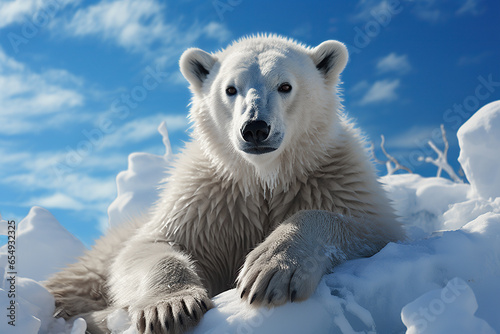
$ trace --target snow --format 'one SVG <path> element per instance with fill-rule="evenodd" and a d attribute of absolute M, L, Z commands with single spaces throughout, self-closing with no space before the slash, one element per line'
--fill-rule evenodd
<path fill-rule="evenodd" d="M 130 220 L 145 217 L 149 213 L 149 209 L 158 198 L 159 194 L 158 187 L 161 180 L 165 177 L 165 173 L 172 157 L 170 143 L 165 122 L 162 122 L 158 128 L 158 130 L 162 136 L 165 147 L 165 152 L 164 156 L 159 156 L 147 153 L 131 153 L 128 159 L 128 170 L 120 172 L 116 178 L 117 186 L 117 197 L 108 208 L 109 225 L 114 226 Z"/>
<path fill-rule="evenodd" d="M 416 174 L 400 174 L 398 175 L 385 176 L 380 179 L 391 200 L 398 216 L 407 229 L 408 235 L 411 240 L 424 237 L 435 231 L 445 229 L 445 222 L 443 216 L 447 211 L 451 203 L 460 203 L 467 200 L 470 189 L 470 185 L 461 183 L 455 183 L 447 179 L 434 177 L 426 178 Z M 456 228 L 459 228 L 467 223 L 465 222 Z"/>
<path fill-rule="evenodd" d="M 39 281 L 47 279 L 49 275 L 68 264 L 75 261 L 77 257 L 81 255 L 85 248 L 82 242 L 75 237 L 62 227 L 53 215 L 48 211 L 40 207 L 33 207 L 25 218 L 16 227 L 16 269 L 18 276 L 29 278 Z M 7 263 L 8 249 L 6 244 L 0 248 L 0 264 Z M 4 265 L 1 265 L 1 269 L 3 272 Z"/>
<path fill-rule="evenodd" d="M 490 198 L 500 197 L 500 177 L 498 164 L 500 141 L 500 101 L 495 101 L 490 103 L 479 110 L 459 129 L 457 135 L 461 151 L 458 159 L 473 190 L 479 197 L 486 198 Z"/>
<path fill-rule="evenodd" d="M 480 334 L 496 333 L 485 321 L 474 316 L 478 306 L 476 299 L 472 290 L 466 282 L 459 278 L 454 278 L 442 289 L 433 290 L 423 295 L 404 307 L 402 311 L 402 317 L 403 321 L 408 328 L 407 334 L 439 334 L 444 333 L 465 334 L 473 333 Z"/>
<path fill-rule="evenodd" d="M 383 333 L 392 332 L 402 332 L 404 327 L 400 319 L 400 312 L 404 306 L 430 290 L 442 288 L 455 277 L 459 277 L 467 281 L 475 293 L 481 307 L 477 315 L 486 319 L 490 325 L 500 328 L 500 322 L 495 313 L 499 304 L 500 288 L 497 283 L 500 273 L 500 214 L 484 214 L 459 230 L 441 232 L 435 236 L 408 243 L 390 244 L 372 258 L 350 261 L 341 266 L 331 275 L 327 276 L 327 283 L 331 288 L 346 289 L 351 291 L 360 305 L 369 310 L 377 325 L 377 330 Z"/>
<path fill-rule="evenodd" d="M 192 332 L 193 334 L 202 333 L 212 334 L 225 333 L 348 333 L 354 333 L 352 322 L 367 333 L 375 333 L 375 324 L 370 312 L 359 305 L 347 290 L 344 296 L 337 292 L 332 295 L 332 290 L 326 283 L 326 276 L 320 283 L 316 291 L 310 299 L 300 303 L 290 303 L 278 308 L 252 308 L 241 302 L 235 290 L 226 291 L 213 299 L 217 308 L 208 312 L 198 327 Z"/>
<path fill-rule="evenodd" d="M 54 299 L 49 292 L 36 281 L 26 278 L 16 277 L 14 283 L 19 294 L 17 299 L 18 303 L 15 307 L 15 318 L 8 318 L 9 321 L 15 319 L 16 327 L 11 329 L 15 329 L 18 331 L 8 331 L 9 325 L 2 319 L 0 326 L 0 331 L 3 333 L 36 333 L 40 331 L 46 331 L 51 322 L 47 321 L 51 316 L 54 311 Z M 11 307 L 8 296 L 11 282 L 8 280 L 4 290 L 0 288 L 0 309 L 9 311 L 4 313 L 10 314 Z M 7 279 L 11 276 L 6 276 Z M 46 320 L 41 322 L 41 319 Z"/>
<path fill-rule="evenodd" d="M 115 311 L 107 317 L 107 324 L 108 328 L 113 329 L 114 332 L 118 333 L 131 334 L 135 334 L 135 329 L 130 327 L 130 320 L 126 311 L 121 309 Z"/>
<path fill-rule="evenodd" d="M 324 277 L 312 297 L 304 302 L 287 304 L 277 308 L 254 308 L 242 302 L 234 289 L 214 297 L 215 308 L 206 313 L 200 324 L 190 334 L 213 333 L 477 333 L 500 333 L 500 283 L 500 197 L 495 162 L 500 163 L 500 156 L 492 151 L 500 143 L 500 130 L 499 126 L 500 102 L 494 102 L 482 108 L 459 131 L 461 152 L 460 161 L 470 184 L 458 183 L 442 178 L 429 178 L 407 174 L 386 176 L 381 179 L 408 234 L 408 240 L 400 243 L 391 243 L 374 256 L 346 262 Z M 83 319 L 76 319 L 74 323 L 52 318 L 54 299 L 40 283 L 51 273 L 70 262 L 84 250 L 83 245 L 66 231 L 48 211 L 35 206 L 25 219 L 18 224 L 16 294 L 16 327 L 9 326 L 5 320 L 0 321 L 0 333 L 60 333 L 84 334 L 86 325 Z M 117 176 L 118 197 L 109 209 L 110 220 L 113 225 L 147 212 L 147 207 L 157 199 L 157 186 L 171 157 L 166 129 L 163 124 L 158 130 L 163 134 L 167 152 L 164 156 L 140 153 L 129 156 L 129 169 Z M 108 328 L 114 333 L 136 334 L 125 310 L 119 310 L 107 317 Z M 6 313 L 12 299 L 8 297 L 10 286 L 9 275 L 6 269 L 0 290 L 0 308 Z M 7 252 L 5 246 L 0 249 L 0 269 L 5 267 Z"/>
<path fill-rule="evenodd" d="M 0 333 L 17 333 L 22 334 L 39 333 L 53 333 L 52 328 L 57 325 L 61 328 L 61 332 L 65 334 L 67 327 L 64 321 L 54 322 L 51 318 L 55 308 L 53 296 L 38 282 L 46 279 L 53 273 L 71 263 L 76 261 L 77 257 L 81 255 L 85 249 L 81 241 L 64 229 L 50 212 L 40 207 L 33 207 L 28 214 L 16 227 L 15 261 L 14 274 L 10 274 L 13 270 L 7 269 L 8 251 L 7 245 L 0 247 L 0 270 L 3 279 L 0 288 L 0 310 L 7 310 L 10 306 L 10 300 L 15 300 L 15 316 L 16 326 L 12 327 L 4 320 L 0 321 Z M 11 294 L 15 294 L 15 298 L 9 298 Z"/>

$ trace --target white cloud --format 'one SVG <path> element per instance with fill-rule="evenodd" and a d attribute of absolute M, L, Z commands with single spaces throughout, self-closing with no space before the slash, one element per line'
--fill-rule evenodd
<path fill-rule="evenodd" d="M 354 85 L 350 90 L 350 92 L 354 94 L 362 92 L 367 90 L 370 86 L 370 85 L 367 80 L 362 80 Z"/>
<path fill-rule="evenodd" d="M 465 0 L 461 7 L 456 11 L 456 15 L 462 15 L 466 14 L 479 15 L 483 11 L 478 8 L 479 0 Z"/>
<path fill-rule="evenodd" d="M 392 8 L 401 8 L 402 6 L 407 10 L 406 8 L 410 8 L 410 12 L 419 19 L 430 22 L 436 22 L 445 16 L 449 16 L 447 13 L 443 12 L 440 6 L 440 2 L 435 0 L 404 0 L 400 2 L 373 0 L 359 0 L 357 7 L 357 12 L 352 17 L 353 21 L 358 22 L 363 22 L 374 19 L 374 13 L 378 13 L 382 12 L 386 13 L 391 12 Z"/>
<path fill-rule="evenodd" d="M 310 37 L 313 29 L 311 23 L 309 22 L 305 22 L 307 23 L 302 23 L 302 24 L 296 27 L 291 31 L 291 35 L 294 36 L 299 37 L 306 38 Z"/>
<path fill-rule="evenodd" d="M 80 173 L 76 172 L 65 177 L 63 182 L 64 186 L 64 191 L 75 198 L 90 204 L 90 206 L 101 209 L 105 211 L 107 207 L 116 196 L 116 187 L 115 176 L 111 177 L 99 177 L 83 175 Z"/>
<path fill-rule="evenodd" d="M 50 70 L 40 73 L 32 72 L 24 65 L 7 56 L 0 47 L 0 104 L 2 108 L 0 115 L 0 122 L 3 134 L 15 134 L 33 132 L 56 125 L 67 119 L 63 114 L 68 114 L 72 108 L 83 105 L 85 97 L 77 91 L 82 81 L 64 70 Z M 43 115 L 43 123 L 39 120 Z"/>
<path fill-rule="evenodd" d="M 94 176 L 99 167 L 90 168 L 86 163 L 76 166 L 63 176 L 58 175 L 52 167 L 64 157 L 65 152 L 44 152 L 33 154 L 26 160 L 19 164 L 9 163 L 0 170 L 0 184 L 5 184 L 11 186 L 17 186 L 23 189 L 30 189 L 30 193 L 35 195 L 23 203 L 16 203 L 17 206 L 22 205 L 27 206 L 40 205 L 50 209 L 84 210 L 102 214 L 116 195 L 116 185 L 114 175 L 106 176 Z M 101 159 L 102 164 L 106 164 L 106 159 Z M 126 154 L 121 159 L 126 162 Z M 9 154 L 9 151 L 3 153 Z"/>
<path fill-rule="evenodd" d="M 109 169 L 108 164 L 121 160 L 121 165 L 126 165 L 128 155 L 124 154 L 119 158 L 114 155 L 109 157 L 102 155 L 93 159 L 86 159 L 80 164 L 71 167 L 67 173 L 63 175 L 58 174 L 54 168 L 57 163 L 64 162 L 67 152 L 56 152 L 52 151 L 34 152 L 9 148 L 0 148 L 0 156 L 5 157 L 0 166 L 0 185 L 24 189 L 29 189 L 33 197 L 22 203 L 10 203 L 17 206 L 27 206 L 40 205 L 50 209 L 84 210 L 91 215 L 97 215 L 103 213 L 116 195 L 115 172 L 113 169 L 113 175 L 105 176 L 95 176 L 96 173 L 102 175 L 101 171 Z"/>
<path fill-rule="evenodd" d="M 0 2 L 0 28 L 2 28 L 12 24 L 19 23 L 27 19 L 31 21 L 41 22 L 43 15 L 50 17 L 53 17 L 57 11 L 71 3 L 79 2 L 80 1 L 66 0 L 18 0 L 14 1 L 4 1 Z"/>
<path fill-rule="evenodd" d="M 461 66 L 474 65 L 480 64 L 487 58 L 492 54 L 489 52 L 484 52 L 479 54 L 473 55 L 465 55 L 460 57 L 457 62 L 457 65 Z"/>
<path fill-rule="evenodd" d="M 26 0 L 22 1 L 2 1 L 0 4 L 0 29 L 11 24 L 19 22 L 23 20 L 25 16 L 34 12 L 43 5 L 43 0 Z"/>
<path fill-rule="evenodd" d="M 376 67 L 377 71 L 380 73 L 395 72 L 401 74 L 409 72 L 411 70 L 411 66 L 408 60 L 408 55 L 398 55 L 395 53 L 391 53 L 386 56 L 382 58 L 377 62 Z"/>
<path fill-rule="evenodd" d="M 101 0 L 89 5 L 85 2 L 77 0 L 25 0 L 0 2 L 0 29 L 11 24 L 18 24 L 19 28 L 17 32 L 13 30 L 16 35 L 23 36 L 22 30 L 26 20 L 37 27 L 37 16 L 45 18 L 49 16 L 49 21 L 43 21 L 43 26 L 53 34 L 62 37 L 96 37 L 104 41 L 113 43 L 131 52 L 140 53 L 150 60 L 154 60 L 158 64 L 173 64 L 187 47 L 194 45 L 201 38 L 206 38 L 214 40 L 220 43 L 226 42 L 231 36 L 231 32 L 224 23 L 213 21 L 188 21 L 184 18 L 177 18 L 174 12 L 168 8 L 163 1 L 155 0 Z M 165 16 L 168 12 L 173 19 L 166 20 Z"/>
<path fill-rule="evenodd" d="M 386 80 L 376 81 L 365 94 L 361 100 L 359 104 L 363 105 L 382 102 L 389 102 L 397 99 L 397 95 L 395 91 L 400 85 L 400 79 L 395 79 L 393 80 Z"/>
<path fill-rule="evenodd" d="M 1 47 L 0 48 L 0 73 L 6 72 L 9 71 L 23 71 L 25 67 L 23 67 L 25 66 L 14 59 L 8 56 L 7 55 Z"/>
<path fill-rule="evenodd" d="M 385 0 L 381 1 L 377 0 L 359 0 L 357 7 L 357 12 L 350 18 L 355 22 L 359 22 L 366 21 L 374 19 L 374 14 L 382 12 L 386 13 L 387 12 L 391 13 L 391 7 L 390 9 L 391 4 Z"/>
<path fill-rule="evenodd" d="M 30 199 L 26 202 L 25 206 L 33 206 L 38 205 L 50 209 L 63 209 L 76 210 L 80 211 L 80 210 L 84 209 L 84 205 L 80 202 L 66 194 L 60 193 L 59 192 L 48 196 L 44 196 Z"/>
<path fill-rule="evenodd" d="M 431 22 L 431 23 L 436 22 L 441 18 L 442 14 L 440 10 L 439 9 L 431 8 L 421 8 L 414 10 L 415 15 L 421 20 Z"/>
<path fill-rule="evenodd" d="M 115 178 L 118 170 L 126 168 L 128 152 L 118 148 L 131 143 L 139 143 L 157 134 L 157 143 L 161 145 L 161 137 L 156 130 L 161 121 L 166 121 L 169 131 L 173 132 L 186 129 L 188 125 L 187 115 L 175 115 L 157 114 L 145 118 L 128 122 L 109 135 L 109 145 L 105 147 L 106 140 L 80 159 L 71 159 L 70 155 L 75 156 L 78 148 L 72 146 L 56 151 L 33 151 L 22 146 L 0 145 L 0 155 L 2 159 L 0 166 L 0 187 L 7 186 L 11 188 L 28 189 L 32 197 L 27 201 L 20 203 L 0 203 L 7 206 L 11 205 L 24 206 L 41 205 L 50 209 L 80 210 L 91 219 L 96 220 L 105 213 L 108 206 L 116 196 L 116 187 Z"/>
<path fill-rule="evenodd" d="M 479 5 L 482 0 L 470 0 L 452 1 L 449 6 L 443 6 L 443 1 L 433 0 L 403 0 L 398 2 L 383 0 L 359 0 L 357 6 L 356 12 L 351 17 L 352 21 L 357 22 L 364 22 L 376 19 L 378 13 L 390 13 L 396 8 L 403 8 L 419 19 L 430 23 L 434 23 L 450 19 L 454 14 L 459 16 L 466 14 L 479 15 L 484 11 Z M 457 8 L 454 13 L 454 8 Z"/>
<path fill-rule="evenodd" d="M 231 33 L 224 24 L 218 22 L 196 23 L 186 29 L 182 29 L 179 22 L 167 22 L 162 14 L 166 12 L 165 4 L 157 0 L 115 0 L 113 1 L 101 1 L 93 5 L 80 9 L 67 21 L 62 21 L 52 26 L 53 31 L 58 31 L 71 36 L 96 36 L 108 41 L 114 42 L 118 45 L 133 52 L 138 52 L 157 59 L 160 63 L 164 63 L 166 58 L 177 59 L 180 53 L 188 46 L 192 45 L 202 36 L 222 42 L 230 38 Z"/>
<path fill-rule="evenodd" d="M 111 163 L 116 168 L 119 164 L 119 159 L 123 165 L 127 160 L 127 155 L 123 154 L 119 156 L 115 154 L 109 154 L 98 156 L 89 155 L 89 159 L 82 159 L 81 162 L 69 165 L 70 172 L 61 177 L 54 168 L 58 163 L 65 163 L 68 153 L 66 150 L 62 151 L 46 151 L 36 152 L 15 148 L 0 148 L 0 156 L 5 157 L 0 165 L 0 183 L 21 184 L 25 187 L 35 190 L 44 190 L 48 191 L 60 189 L 58 190 L 64 193 L 63 189 L 71 189 L 75 192 L 74 197 L 87 196 L 88 192 L 81 195 L 76 194 L 84 189 L 83 184 L 87 183 L 94 184 L 103 184 L 103 180 L 94 181 L 90 175 L 97 172 L 109 170 Z"/>
<path fill-rule="evenodd" d="M 406 0 L 404 5 L 410 7 L 410 12 L 418 18 L 418 19 L 432 23 L 436 22 L 443 19 L 444 17 L 449 16 L 447 12 L 442 10 L 440 1 L 434 0 Z"/>
<path fill-rule="evenodd" d="M 116 40 L 119 45 L 132 49 L 141 49 L 144 45 L 148 45 L 158 38 L 159 34 L 166 34 L 162 37 L 169 39 L 169 31 L 171 28 L 163 24 L 160 14 L 163 8 L 161 4 L 153 0 L 121 0 L 117 1 L 102 1 L 94 5 L 78 10 L 66 27 L 71 32 L 76 36 L 95 35 L 101 35 L 103 38 Z"/>
<path fill-rule="evenodd" d="M 165 82 L 172 85 L 179 85 L 185 88 L 188 83 L 180 71 L 174 71 L 174 72 L 170 74 L 168 79 Z"/>
<path fill-rule="evenodd" d="M 439 126 L 414 126 L 400 134 L 390 138 L 386 138 L 386 147 L 396 149 L 417 149 L 422 146 L 425 147 L 427 146 L 427 142 L 435 137 L 435 131 L 440 135 L 436 138 L 441 138 L 441 131 Z M 437 145 L 441 143 L 434 139 Z"/>
<path fill-rule="evenodd" d="M 169 132 L 180 131 L 186 130 L 187 129 L 189 124 L 189 120 L 186 115 L 182 114 L 178 114 L 180 115 L 168 115 L 161 118 L 165 120 L 166 126 Z"/>
<path fill-rule="evenodd" d="M 224 42 L 228 40 L 231 36 L 231 34 L 229 30 L 222 24 L 221 23 L 212 21 L 203 27 L 203 32 L 207 37 L 218 40 L 220 42 Z"/>
<path fill-rule="evenodd" d="M 115 148 L 143 141 L 157 135 L 159 136 L 158 131 L 158 127 L 162 121 L 165 121 L 168 129 L 170 133 L 177 131 L 182 131 L 188 129 L 188 117 L 184 114 L 173 115 L 161 114 L 157 114 L 150 116 L 133 120 L 124 124 L 111 134 L 110 134 L 105 137 L 101 148 L 115 147 Z"/>
<path fill-rule="evenodd" d="M 479 7 L 480 0 L 470 0 L 452 1 L 452 6 L 443 6 L 443 1 L 431 0 L 405 0 L 410 4 L 412 4 L 411 12 L 419 19 L 433 23 L 444 20 L 450 19 L 454 14 L 458 16 L 466 14 L 478 15 L 482 13 L 483 9 Z M 458 10 L 457 8 L 453 14 L 453 7 L 458 6 Z"/>

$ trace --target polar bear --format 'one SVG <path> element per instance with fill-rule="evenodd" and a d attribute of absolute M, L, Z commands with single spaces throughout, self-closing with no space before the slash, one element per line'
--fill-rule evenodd
<path fill-rule="evenodd" d="M 56 299 L 56 316 L 71 317 L 84 316 L 92 333 L 107 333 L 106 316 L 115 309 L 126 309 L 140 333 L 182 333 L 196 325 L 205 312 L 213 306 L 210 297 L 235 286 L 243 300 L 252 305 L 269 307 L 307 299 L 314 291 L 322 276 L 346 260 L 374 255 L 389 242 L 400 240 L 404 235 L 367 155 L 362 137 L 345 116 L 338 92 L 339 76 L 348 60 L 347 49 L 341 42 L 329 40 L 312 49 L 289 39 L 274 35 L 259 35 L 240 39 L 222 51 L 210 53 L 194 48 L 186 50 L 180 60 L 180 68 L 193 93 L 190 115 L 193 124 L 192 139 L 178 156 L 164 184 L 161 197 L 148 220 L 110 230 L 79 262 L 54 275 L 46 284 Z"/>

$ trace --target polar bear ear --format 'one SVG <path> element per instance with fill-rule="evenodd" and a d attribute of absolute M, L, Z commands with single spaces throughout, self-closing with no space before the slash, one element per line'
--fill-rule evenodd
<path fill-rule="evenodd" d="M 190 48 L 183 53 L 179 61 L 180 65 L 180 70 L 183 75 L 189 82 L 194 88 L 199 89 L 202 87 L 204 81 L 207 77 L 216 61 L 216 58 L 210 54 L 200 49 L 194 48 Z"/>
<path fill-rule="evenodd" d="M 347 63 L 348 57 L 348 52 L 346 46 L 342 43 L 334 40 L 330 40 L 322 43 L 310 51 L 310 55 L 316 67 L 325 77 L 328 83 L 335 83 L 339 74 L 343 71 Z"/>

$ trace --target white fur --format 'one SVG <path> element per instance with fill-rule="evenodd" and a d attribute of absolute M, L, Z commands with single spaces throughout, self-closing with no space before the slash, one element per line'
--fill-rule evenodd
<path fill-rule="evenodd" d="M 389 242 L 402 238 L 403 234 L 367 157 L 361 137 L 344 116 L 337 91 L 339 75 L 347 63 L 347 49 L 337 41 L 327 41 L 315 48 L 308 48 L 283 37 L 262 35 L 241 39 L 220 52 L 210 54 L 198 49 L 188 49 L 180 59 L 181 71 L 191 85 L 193 97 L 190 115 L 193 125 L 192 140 L 179 155 L 165 183 L 161 198 L 154 208 L 153 218 L 143 224 L 111 231 L 79 263 L 56 275 L 46 284 L 56 297 L 60 314 L 67 317 L 84 313 L 94 332 L 107 332 L 102 319 L 115 308 L 126 308 L 143 333 L 180 333 L 195 325 L 211 304 L 209 297 L 234 286 L 236 280 L 242 297 L 254 305 L 275 305 L 308 298 L 316 287 L 321 277 L 339 263 L 352 258 L 372 255 Z M 277 150 L 256 156 L 240 149 L 244 143 L 241 132 L 244 123 L 252 120 L 264 120 L 270 129 L 268 140 Z M 85 298 L 87 281 L 97 285 L 102 294 L 97 307 L 92 298 Z M 293 87 L 289 93 L 279 92 L 278 88 L 284 81 Z M 226 93 L 227 86 L 234 86 L 238 93 L 231 96 Z"/>

